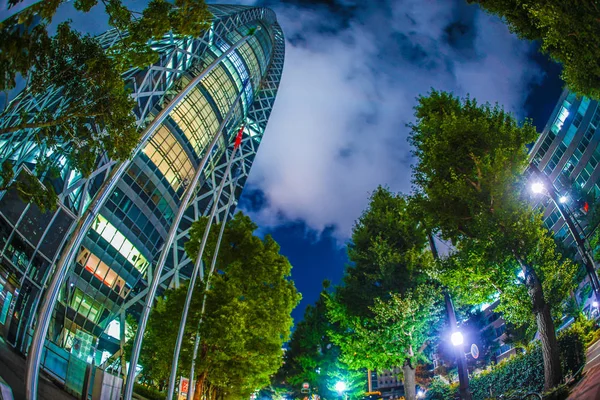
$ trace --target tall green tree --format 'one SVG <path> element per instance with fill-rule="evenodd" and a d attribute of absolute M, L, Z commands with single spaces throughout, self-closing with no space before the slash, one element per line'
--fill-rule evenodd
<path fill-rule="evenodd" d="M 328 293 L 324 290 L 316 303 L 307 307 L 302 321 L 297 324 L 289 342 L 284 364 L 278 374 L 276 379 L 284 381 L 288 384 L 296 398 L 304 397 L 300 390 L 304 382 L 309 383 L 311 390 L 324 399 L 336 399 L 337 395 L 334 386 L 337 381 L 344 381 L 347 386 L 346 396 L 350 399 L 361 399 L 366 391 L 366 370 L 351 370 L 339 360 L 340 354 L 340 349 L 331 339 L 329 332 L 339 330 L 339 327 L 331 323 L 327 317 L 326 297 Z"/>
<path fill-rule="evenodd" d="M 37 160 L 36 175 L 42 177 L 48 171 L 54 171 L 60 167 L 58 155 L 64 157 L 72 168 L 86 177 L 92 172 L 100 156 L 104 154 L 113 160 L 122 161 L 128 158 L 139 139 L 133 112 L 135 104 L 120 74 L 133 67 L 144 68 L 158 60 L 158 53 L 149 46 L 149 40 L 162 38 L 169 31 L 182 36 L 199 36 L 210 27 L 212 16 L 203 0 L 178 0 L 173 4 L 163 0 L 152 0 L 139 18 L 134 18 L 133 12 L 124 7 L 119 0 L 103 1 L 109 17 L 109 24 L 120 31 L 122 39 L 109 49 L 104 49 L 96 39 L 73 30 L 68 22 L 59 24 L 55 34 L 49 35 L 48 27 L 61 1 L 39 2 L 0 23 L 0 90 L 6 93 L 15 87 L 17 75 L 26 79 L 27 85 L 22 94 L 0 114 L 0 138 L 28 129 L 35 129 L 32 139 L 41 149 Z M 15 166 L 8 160 L 2 164 L 0 190 L 16 187 L 20 195 L 26 200 L 35 202 L 43 208 L 57 206 L 51 182 L 54 174 L 46 174 L 43 186 L 39 184 L 21 188 L 13 179 Z M 64 107 L 49 106 L 41 109 L 24 110 L 17 113 L 12 110 L 28 97 L 42 95 L 55 90 L 57 96 L 70 99 Z M 74 8 L 87 13 L 98 1 L 82 0 L 74 2 Z"/>
<path fill-rule="evenodd" d="M 417 161 L 414 167 L 414 182 L 421 208 L 428 221 L 428 225 L 438 227 L 443 238 L 452 241 L 457 251 L 443 263 L 441 279 L 458 293 L 462 300 L 474 304 L 490 300 L 499 293 L 501 303 L 498 308 L 509 322 L 522 326 L 535 318 L 542 345 L 544 360 L 545 385 L 548 389 L 558 384 L 562 377 L 552 313 L 557 311 L 569 292 L 576 269 L 572 262 L 562 259 L 551 235 L 544 225 L 540 216 L 521 195 L 523 174 L 527 164 L 527 145 L 538 137 L 534 128 L 528 121 L 521 125 L 499 106 L 481 105 L 469 98 L 462 100 L 447 93 L 433 90 L 428 96 L 419 97 L 410 138 Z"/>
<path fill-rule="evenodd" d="M 281 367 L 283 354 L 282 347 L 289 337 L 292 324 L 291 312 L 301 298 L 289 278 L 291 267 L 286 257 L 279 254 L 279 245 L 269 236 L 259 238 L 253 234 L 257 227 L 248 217 L 238 213 L 225 229 L 216 272 L 211 279 L 211 287 L 207 294 L 206 310 L 200 332 L 201 342 L 196 368 L 196 396 L 211 400 L 248 398 L 255 391 L 269 385 L 271 376 Z M 143 379 L 159 388 L 165 388 L 168 381 L 176 336 L 186 295 L 186 287 L 167 291 L 158 301 L 149 321 L 144 341 L 144 349 L 140 358 Z M 204 294 L 203 285 L 199 284 L 195 291 L 186 326 L 186 333 L 182 348 L 178 374 L 185 376 L 189 374 L 196 330 L 200 316 L 201 305 Z M 206 222 L 204 218 L 193 224 L 186 250 L 191 259 L 195 259 Z M 210 263 L 219 227 L 214 225 L 208 248 L 204 255 L 206 265 Z"/>
<path fill-rule="evenodd" d="M 596 99 L 600 99 L 600 3 L 596 0 L 580 0 L 571 2 L 560 0 L 467 0 L 471 3 L 477 3 L 485 10 L 490 13 L 501 17 L 508 25 L 510 30 L 522 38 L 533 40 L 540 40 L 542 44 L 541 49 L 563 65 L 563 71 L 562 76 L 569 89 L 580 94 Z"/>
<path fill-rule="evenodd" d="M 328 302 L 329 318 L 341 327 L 338 332 L 332 332 L 332 339 L 341 349 L 341 360 L 354 369 L 384 370 L 402 366 L 406 398 L 412 400 L 416 398 L 415 387 L 415 371 L 418 361 L 424 359 L 423 351 L 434 332 L 433 327 L 438 319 L 441 294 L 434 284 L 430 282 L 426 273 L 433 261 L 431 253 L 426 250 L 428 241 L 423 225 L 415 218 L 410 202 L 405 196 L 394 194 L 380 186 L 371 197 L 369 206 L 360 217 L 353 230 L 352 240 L 348 247 L 349 260 L 353 263 L 347 269 L 342 284 Z"/>

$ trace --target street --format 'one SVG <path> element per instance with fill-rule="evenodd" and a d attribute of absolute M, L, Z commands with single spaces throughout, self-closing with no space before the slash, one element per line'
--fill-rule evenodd
<path fill-rule="evenodd" d="M 584 375 L 582 380 L 574 387 L 568 400 L 595 400 L 600 399 L 600 341 L 598 341 L 588 349 L 587 356 L 587 362 L 584 368 Z"/>

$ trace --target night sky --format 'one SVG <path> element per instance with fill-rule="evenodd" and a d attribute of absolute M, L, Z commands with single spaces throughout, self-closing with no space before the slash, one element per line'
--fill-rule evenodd
<path fill-rule="evenodd" d="M 380 183 L 395 191 L 409 192 L 411 155 L 407 140 L 407 123 L 412 121 L 415 98 L 433 88 L 450 91 L 462 96 L 469 94 L 481 101 L 497 102 L 521 119 L 530 117 L 541 132 L 561 92 L 560 68 L 538 52 L 537 44 L 518 40 L 499 19 L 490 16 L 462 0 L 432 0 L 212 1 L 208 3 L 256 4 L 271 7 L 276 13 L 286 36 L 286 59 L 278 97 L 239 207 L 259 223 L 259 234 L 270 234 L 281 244 L 281 252 L 289 258 L 293 266 L 292 277 L 304 298 L 293 314 L 296 321 L 301 319 L 306 306 L 317 299 L 324 278 L 339 284 L 347 261 L 345 250 L 354 222 L 367 205 L 369 195 Z M 69 17 L 77 29 L 94 34 L 103 32 L 108 25 L 99 5 L 87 15 L 74 11 L 70 2 L 61 6 L 56 23 Z M 141 10 L 148 4 L 146 0 L 125 0 L 130 9 Z"/>

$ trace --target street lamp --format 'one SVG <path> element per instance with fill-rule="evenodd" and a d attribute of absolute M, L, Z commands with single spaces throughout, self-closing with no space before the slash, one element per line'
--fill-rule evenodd
<path fill-rule="evenodd" d="M 345 392 L 347 387 L 344 381 L 338 381 L 335 385 L 335 390 L 337 391 L 339 396 L 344 396 L 344 392 Z"/>
<path fill-rule="evenodd" d="M 464 342 L 464 338 L 461 332 L 460 331 L 456 331 L 452 333 L 451 337 L 451 341 L 454 346 L 457 347 L 463 344 Z"/>
<path fill-rule="evenodd" d="M 564 204 L 568 201 L 568 197 L 564 195 L 560 197 L 559 200 L 560 203 Z"/>
<path fill-rule="evenodd" d="M 445 291 L 445 301 L 450 329 L 453 331 L 450 337 L 451 342 L 455 349 L 457 360 L 457 366 L 459 381 L 459 388 L 460 398 L 463 400 L 471 400 L 472 396 L 469 387 L 469 379 L 465 355 L 463 347 L 464 342 L 464 338 L 461 332 L 457 330 L 457 322 L 453 304 L 448 291 Z"/>
<path fill-rule="evenodd" d="M 545 194 L 551 199 L 569 228 L 570 233 L 574 239 L 581 258 L 589 276 L 596 301 L 600 301 L 600 282 L 595 270 L 595 263 L 590 253 L 587 249 L 584 241 L 578 231 L 572 216 L 564 204 L 567 200 L 566 196 L 559 197 L 555 188 L 546 175 L 541 172 L 534 164 L 530 164 L 530 169 L 545 181 L 536 181 L 531 186 L 531 191 L 535 194 Z"/>
<path fill-rule="evenodd" d="M 466 400 L 471 400 L 472 398 L 469 388 L 469 379 L 464 350 L 460 349 L 457 353 L 457 366 L 459 378 L 459 390 L 461 399 Z M 446 288 L 444 291 L 444 296 L 449 327 L 454 332 L 450 338 L 453 343 L 460 338 L 461 344 L 464 340 L 460 332 L 456 331 L 457 327 L 457 322 L 454 307 L 449 293 Z M 431 251 L 436 262 L 439 261 L 439 256 L 432 233 L 429 230 L 428 237 Z M 455 336 L 456 332 L 461 336 Z M 455 343 L 455 347 L 459 345 Z M 453 340 L 452 336 L 454 336 L 454 340 Z"/>
<path fill-rule="evenodd" d="M 545 187 L 543 183 L 538 181 L 539 182 L 534 182 L 531 186 L 531 191 L 535 194 L 540 194 L 544 192 L 545 191 Z"/>

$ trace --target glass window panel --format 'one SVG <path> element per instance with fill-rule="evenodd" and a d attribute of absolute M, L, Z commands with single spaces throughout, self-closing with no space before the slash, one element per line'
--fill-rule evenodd
<path fill-rule="evenodd" d="M 101 215 L 99 215 L 95 223 L 93 224 L 92 228 L 102 236 L 111 246 L 119 251 L 127 260 L 131 262 L 140 273 L 144 274 L 148 265 L 146 258 L 141 253 L 124 235 L 119 232 Z M 109 238 L 103 234 L 107 231 L 106 227 L 111 227 L 110 231 L 114 231 L 116 233 L 111 237 Z M 105 227 L 101 232 L 98 227 Z M 128 252 L 123 252 L 125 248 Z"/>
<path fill-rule="evenodd" d="M 182 146 L 166 127 L 162 126 L 154 135 L 143 150 L 144 152 L 156 166 L 165 177 L 174 190 L 178 189 L 182 183 L 192 178 L 194 172 L 192 163 Z"/>

